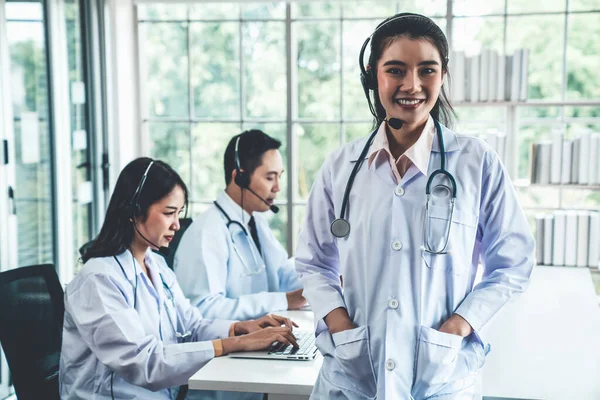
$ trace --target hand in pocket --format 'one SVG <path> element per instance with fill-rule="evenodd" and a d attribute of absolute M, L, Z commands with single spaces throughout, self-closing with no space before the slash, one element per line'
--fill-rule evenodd
<path fill-rule="evenodd" d="M 370 398 L 375 397 L 377 390 L 377 385 L 373 368 L 371 354 L 369 346 L 369 328 L 365 326 L 336 333 L 331 336 L 335 345 L 335 358 L 347 376 L 355 385 L 358 391 Z"/>

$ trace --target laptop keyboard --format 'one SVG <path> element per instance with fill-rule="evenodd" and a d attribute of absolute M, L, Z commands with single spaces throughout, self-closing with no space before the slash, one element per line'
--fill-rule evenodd
<path fill-rule="evenodd" d="M 294 332 L 294 336 L 296 337 L 299 348 L 292 347 L 294 345 L 289 345 L 282 343 L 278 342 L 273 344 L 269 349 L 268 354 L 281 355 L 287 355 L 310 356 L 314 353 L 314 349 L 315 337 L 313 332 L 305 331 L 307 332 Z"/>

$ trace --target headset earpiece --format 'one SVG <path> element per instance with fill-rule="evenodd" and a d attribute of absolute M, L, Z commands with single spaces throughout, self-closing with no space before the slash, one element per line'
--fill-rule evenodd
<path fill-rule="evenodd" d="M 235 145 L 235 165 L 236 175 L 234 181 L 240 188 L 245 189 L 249 187 L 250 183 L 250 178 L 249 174 L 241 170 L 241 166 L 239 154 L 239 143 L 241 139 L 241 135 L 238 135 Z"/>
<path fill-rule="evenodd" d="M 240 188 L 244 189 L 249 187 L 250 182 L 250 178 L 248 174 L 246 172 L 236 168 L 236 175 L 234 181 Z"/>
<path fill-rule="evenodd" d="M 377 82 L 375 74 L 373 70 L 370 65 L 367 65 L 364 74 L 361 71 L 361 82 L 363 86 L 363 88 L 371 90 L 377 90 Z"/>

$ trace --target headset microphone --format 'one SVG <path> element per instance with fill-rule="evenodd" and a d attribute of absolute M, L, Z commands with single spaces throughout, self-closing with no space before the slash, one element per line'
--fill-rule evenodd
<path fill-rule="evenodd" d="M 165 246 L 159 246 L 147 239 L 139 230 L 137 226 L 137 223 L 134 217 L 134 227 L 138 234 L 149 244 L 155 248 L 159 250 L 158 251 L 161 255 L 165 256 L 169 255 L 170 251 L 170 248 Z"/>
<path fill-rule="evenodd" d="M 280 208 L 275 205 L 272 205 L 268 203 L 265 199 L 260 196 L 249 187 L 245 188 L 248 190 L 259 199 L 264 203 L 269 206 L 270 210 L 274 213 L 278 213 Z"/>
<path fill-rule="evenodd" d="M 386 120 L 385 120 L 390 127 L 396 130 L 401 129 L 403 125 L 403 121 L 397 118 L 390 118 Z"/>

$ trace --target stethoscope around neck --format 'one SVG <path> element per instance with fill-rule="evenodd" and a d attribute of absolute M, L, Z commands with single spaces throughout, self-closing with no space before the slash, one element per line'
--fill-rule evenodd
<path fill-rule="evenodd" d="M 257 257 L 256 252 L 253 245 L 250 243 L 249 234 L 247 230 L 240 222 L 231 219 L 225 210 L 219 205 L 217 201 L 213 201 L 214 204 L 225 217 L 227 220 L 226 226 L 230 233 L 234 251 L 237 255 L 246 271 L 246 275 L 251 276 L 260 274 L 264 271 L 266 267 L 264 262 L 259 262 L 259 257 Z M 241 229 L 245 236 L 248 242 L 248 246 L 252 255 L 255 266 L 259 266 L 259 269 L 251 269 L 247 264 L 244 258 L 239 251 L 230 229 L 231 225 L 237 225 Z"/>
<path fill-rule="evenodd" d="M 441 165 L 439 169 L 431 173 L 426 185 L 426 205 L 424 237 L 424 244 L 420 250 L 434 254 L 445 254 L 449 239 L 450 230 L 456 198 L 457 191 L 457 187 L 455 179 L 451 173 L 446 170 L 446 155 L 441 126 L 439 122 L 434 119 L 434 123 L 437 133 L 441 157 Z M 352 170 L 345 189 L 339 218 L 335 219 L 330 226 L 331 233 L 337 238 L 345 238 L 349 235 L 351 228 L 350 222 L 345 218 L 351 189 L 357 174 L 361 167 L 379 129 L 379 125 L 370 135 Z M 441 249 L 436 249 L 430 245 L 429 234 L 430 234 L 429 213 L 430 202 L 432 201 L 432 196 L 436 198 L 446 198 L 451 196 L 450 205 L 450 215 L 445 234 L 445 240 Z M 432 188 L 432 183 L 434 178 L 439 175 L 445 176 L 449 179 L 451 188 L 445 185 L 438 185 Z"/>
<path fill-rule="evenodd" d="M 182 319 L 176 306 L 173 293 L 170 287 L 165 282 L 161 273 L 159 271 L 159 274 L 163 287 L 168 293 L 171 302 L 176 314 L 176 322 L 174 323 L 168 307 L 165 308 L 169 322 L 177 338 L 183 340 L 190 336 L 191 336 L 191 331 L 185 329 Z M 132 253 L 132 260 L 134 268 L 135 280 L 135 285 L 129 280 L 122 265 L 116 256 L 113 257 L 121 269 L 126 278 L 132 286 L 134 293 L 134 303 L 133 308 L 136 309 L 137 299 L 137 287 L 138 283 L 137 272 L 137 265 Z M 177 326 L 181 326 L 182 331 L 177 330 Z M 162 330 L 160 330 L 161 340 L 162 338 Z"/>

